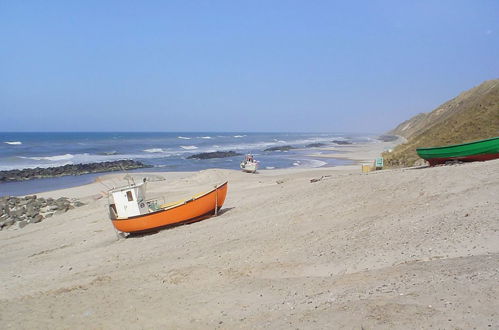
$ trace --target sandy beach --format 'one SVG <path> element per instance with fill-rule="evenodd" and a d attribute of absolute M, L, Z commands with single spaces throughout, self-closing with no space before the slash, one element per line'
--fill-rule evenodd
<path fill-rule="evenodd" d="M 79 197 L 86 205 L 22 229 L 0 231 L 0 328 L 5 329 L 224 329 L 247 328 L 287 329 L 498 329 L 499 322 L 499 160 L 450 166 L 388 170 L 361 174 L 360 165 L 329 168 L 279 170 L 248 174 L 239 171 L 214 169 L 197 172 L 155 173 L 134 174 L 135 178 L 150 177 L 149 196 L 174 200 L 210 189 L 214 184 L 229 180 L 229 192 L 221 213 L 216 217 L 192 224 L 118 240 L 107 214 L 106 186 L 122 183 L 122 174 L 106 175 L 98 182 L 76 188 L 40 193 L 40 197 Z M 390 145 L 381 143 L 369 148 L 359 147 L 351 158 L 360 161 L 370 160 Z"/>

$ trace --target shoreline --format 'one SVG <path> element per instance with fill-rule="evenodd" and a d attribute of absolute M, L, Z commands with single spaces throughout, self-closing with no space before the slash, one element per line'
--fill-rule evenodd
<path fill-rule="evenodd" d="M 20 181 L 0 183 L 0 196 L 22 196 L 32 194 L 41 194 L 47 191 L 58 190 L 76 187 L 89 184 L 103 176 L 106 176 L 113 173 L 124 173 L 119 171 L 113 172 L 88 173 L 84 174 L 49 177 Z M 371 143 L 362 143 L 342 146 L 323 148 L 314 148 L 312 149 L 327 151 L 337 151 L 342 150 L 344 153 L 327 155 L 321 154 L 309 154 L 304 156 L 320 161 L 321 158 L 329 158 L 353 161 L 358 164 L 361 159 L 365 159 L 371 157 L 371 161 L 385 149 L 400 143 L 400 139 L 395 141 Z M 327 168 L 343 168 L 357 165 L 353 164 L 351 165 L 326 165 L 318 167 L 293 167 L 278 169 L 264 169 L 258 172 L 292 170 L 290 171 L 305 171 L 310 169 Z M 143 173 L 175 173 L 176 171 L 163 171 L 158 168 L 152 171 L 147 171 L 147 168 L 133 169 L 127 172 L 134 173 L 140 172 Z M 199 171 L 191 171 L 188 173 L 195 173 Z M 48 187 L 43 186 L 48 183 Z M 186 171 L 178 171 L 182 173 Z"/>
<path fill-rule="evenodd" d="M 308 156 L 312 157 L 321 158 L 346 159 L 357 162 L 357 164 L 366 163 L 372 163 L 376 157 L 380 157 L 383 152 L 394 148 L 398 145 L 406 142 L 407 140 L 401 136 L 397 136 L 397 139 L 392 141 L 381 141 L 374 143 L 363 143 L 340 146 L 315 148 L 320 151 L 330 152 L 334 152 L 330 154 L 313 153 Z"/>

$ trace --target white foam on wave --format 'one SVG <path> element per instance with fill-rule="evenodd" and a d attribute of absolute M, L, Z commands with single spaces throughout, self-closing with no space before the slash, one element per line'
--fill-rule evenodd
<path fill-rule="evenodd" d="M 310 166 L 315 168 L 317 167 L 321 167 L 327 164 L 328 163 L 323 161 L 317 160 L 309 160 L 310 164 Z"/>
<path fill-rule="evenodd" d="M 320 160 L 310 159 L 298 160 L 293 163 L 293 166 L 310 168 L 314 168 L 321 167 L 327 164 L 328 163 Z"/>
<path fill-rule="evenodd" d="M 161 148 L 149 148 L 151 149 L 147 149 L 143 150 L 144 152 L 153 153 L 162 153 L 166 151 Z"/>
<path fill-rule="evenodd" d="M 275 169 L 275 167 L 269 166 L 267 166 L 266 169 L 272 170 L 270 169 Z"/>
<path fill-rule="evenodd" d="M 212 139 L 212 137 L 208 136 L 205 136 L 201 137 L 201 139 Z"/>
<path fill-rule="evenodd" d="M 196 146 L 192 146 L 192 145 L 190 146 L 181 146 L 182 149 L 187 150 L 194 150 L 199 148 Z"/>
<path fill-rule="evenodd" d="M 189 140 L 192 138 L 181 136 L 176 137 L 179 139 Z"/>
<path fill-rule="evenodd" d="M 235 135 L 232 137 L 237 138 L 247 137 L 245 136 L 247 135 Z"/>
<path fill-rule="evenodd" d="M 69 154 L 43 157 L 39 156 L 28 157 L 24 156 L 16 156 L 15 158 L 22 160 L 20 161 L 16 161 L 10 164 L 0 164 L 0 170 L 8 170 L 28 168 L 34 168 L 38 167 L 42 168 L 58 166 L 63 166 L 69 164 L 92 163 L 130 159 L 150 159 L 165 158 L 175 156 L 181 156 L 182 152 L 165 151 L 161 153 L 153 153 L 127 154 L 91 154 L 87 153 L 77 154 Z"/>
<path fill-rule="evenodd" d="M 28 157 L 20 156 L 19 158 L 35 160 L 40 161 L 46 160 L 47 161 L 58 161 L 69 160 L 74 158 L 74 155 L 70 154 L 63 154 L 65 155 L 60 155 L 41 157 Z"/>
<path fill-rule="evenodd" d="M 6 141 L 3 143 L 10 145 L 22 145 L 22 142 L 20 141 Z"/>

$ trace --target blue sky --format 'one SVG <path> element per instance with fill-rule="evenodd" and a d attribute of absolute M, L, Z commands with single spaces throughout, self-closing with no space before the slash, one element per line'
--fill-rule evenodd
<path fill-rule="evenodd" d="M 499 1 L 186 1 L 0 1 L 0 131 L 263 131 L 382 132 L 418 113 L 430 111 L 440 104 L 485 80 L 499 78 Z"/>

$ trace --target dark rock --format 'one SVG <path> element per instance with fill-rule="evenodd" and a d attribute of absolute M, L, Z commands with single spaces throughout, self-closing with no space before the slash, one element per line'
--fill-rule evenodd
<path fill-rule="evenodd" d="M 30 219 L 30 223 L 37 223 L 42 221 L 44 217 L 41 215 L 39 214 L 35 216 Z"/>
<path fill-rule="evenodd" d="M 352 143 L 352 142 L 344 140 L 333 140 L 332 142 L 339 145 L 351 145 Z"/>
<path fill-rule="evenodd" d="M 216 152 L 210 152 L 195 154 L 188 157 L 186 158 L 189 159 L 204 159 L 223 158 L 232 157 L 242 155 L 233 151 L 218 151 Z"/>
<path fill-rule="evenodd" d="M 377 139 L 382 141 L 385 142 L 390 142 L 395 141 L 399 138 L 397 136 L 391 135 L 382 135 L 377 138 Z"/>
<path fill-rule="evenodd" d="M 25 213 L 25 209 L 24 207 L 20 207 L 10 211 L 11 216 L 15 217 L 19 217 Z"/>
<path fill-rule="evenodd" d="M 17 224 L 18 228 L 23 228 L 29 223 L 25 220 L 21 220 L 23 221 L 18 221 Z"/>
<path fill-rule="evenodd" d="M 2 220 L 2 224 L 1 227 L 3 228 L 7 228 L 14 224 L 15 222 L 16 221 L 10 218 L 9 218 L 7 219 L 3 221 Z"/>
<path fill-rule="evenodd" d="M 276 151 L 288 151 L 292 149 L 296 149 L 295 147 L 288 145 L 284 146 L 278 146 L 265 149 L 264 151 L 269 151 L 267 152 Z"/>
<path fill-rule="evenodd" d="M 26 216 L 29 217 L 34 217 L 37 213 L 38 215 L 38 212 L 33 205 L 28 205 L 26 211 Z"/>
<path fill-rule="evenodd" d="M 8 203 L 4 201 L 0 201 L 0 214 L 6 214 L 8 212 L 9 208 Z"/>
<path fill-rule="evenodd" d="M 306 144 L 306 148 L 308 148 L 321 147 L 327 145 L 324 143 L 312 143 L 307 145 Z"/>
<path fill-rule="evenodd" d="M 0 182 L 19 181 L 50 177 L 55 177 L 71 175 L 78 175 L 92 173 L 96 173 L 127 170 L 150 167 L 150 166 L 134 160 L 120 160 L 118 161 L 83 164 L 70 164 L 58 167 L 40 168 L 16 170 L 0 171 Z M 32 199 L 36 199 L 36 196 L 28 196 Z"/>

